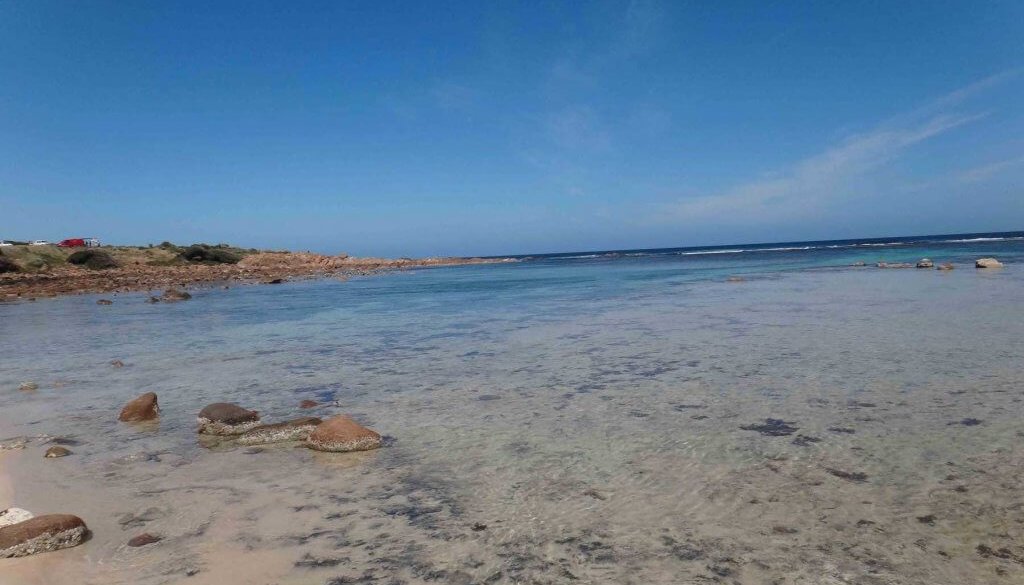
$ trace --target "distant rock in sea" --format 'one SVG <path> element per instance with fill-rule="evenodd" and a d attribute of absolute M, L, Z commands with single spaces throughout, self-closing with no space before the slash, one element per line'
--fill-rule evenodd
<path fill-rule="evenodd" d="M 224 436 L 239 435 L 257 426 L 260 419 L 258 412 L 245 409 L 235 404 L 227 403 L 214 403 L 203 408 L 198 415 L 199 433 Z"/>
<path fill-rule="evenodd" d="M 982 258 L 977 260 L 976 261 L 976 268 L 1000 268 L 1004 265 L 1001 262 L 994 258 Z"/>
<path fill-rule="evenodd" d="M 191 299 L 192 297 L 191 293 L 174 288 L 166 289 L 159 300 L 166 302 L 174 302 Z"/>
<path fill-rule="evenodd" d="M 307 440 L 307 446 L 316 450 L 334 452 L 340 452 L 359 451 L 375 449 L 381 447 L 381 436 L 376 432 L 360 425 L 346 415 L 338 415 L 325 421 L 315 428 Z"/>
<path fill-rule="evenodd" d="M 948 263 L 943 263 L 937 266 L 936 269 L 942 271 L 954 270 L 954 265 L 951 263 L 946 262 Z"/>
<path fill-rule="evenodd" d="M 933 261 L 927 258 L 925 258 L 918 261 L 915 268 L 929 269 L 934 266 Z"/>

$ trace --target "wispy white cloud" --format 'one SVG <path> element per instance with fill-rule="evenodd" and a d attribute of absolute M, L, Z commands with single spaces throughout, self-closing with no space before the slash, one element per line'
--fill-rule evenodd
<path fill-rule="evenodd" d="M 1018 167 L 1024 166 L 1024 156 L 1012 158 L 989 163 L 977 166 L 958 172 L 955 179 L 962 183 L 975 183 L 984 181 L 1011 169 Z"/>
<path fill-rule="evenodd" d="M 848 137 L 839 143 L 767 176 L 749 181 L 723 191 L 681 199 L 658 209 L 654 222 L 689 223 L 713 221 L 717 223 L 748 224 L 804 219 L 818 216 L 829 204 L 857 196 L 872 173 L 902 155 L 915 146 L 983 118 L 988 114 L 956 114 L 952 109 L 973 97 L 1018 75 L 1021 70 L 1011 70 L 979 81 L 942 96 L 912 111 L 886 121 L 872 130 Z M 1020 162 L 1014 159 L 967 171 L 959 180 L 979 180 Z"/>

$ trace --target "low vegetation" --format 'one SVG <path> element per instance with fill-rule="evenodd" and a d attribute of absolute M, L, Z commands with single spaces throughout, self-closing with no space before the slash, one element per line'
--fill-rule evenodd
<path fill-rule="evenodd" d="M 103 250 L 91 249 L 87 249 L 74 252 L 67 257 L 66 261 L 71 264 L 85 267 L 96 270 L 112 268 L 116 268 L 118 264 L 111 254 Z"/>
<path fill-rule="evenodd" d="M 14 261 L 10 259 L 5 256 L 0 251 L 0 273 L 19 272 L 20 268 Z"/>
<path fill-rule="evenodd" d="M 194 244 L 183 250 L 179 253 L 179 258 L 192 262 L 220 264 L 236 264 L 242 259 L 242 255 L 235 252 L 235 249 L 225 245 L 211 246 L 203 244 Z"/>
<path fill-rule="evenodd" d="M 24 272 L 28 273 L 49 272 L 62 267 L 66 268 L 70 265 L 97 270 L 138 265 L 149 266 L 176 266 L 194 264 L 236 264 L 244 257 L 258 252 L 258 250 L 235 247 L 224 244 L 213 245 L 200 243 L 180 247 L 168 241 L 158 245 L 138 246 L 103 246 L 99 248 L 63 248 L 55 245 L 33 246 L 16 244 L 10 247 L 4 247 L 0 254 L 5 260 L 1 261 L 6 268 L 0 268 L 0 273 L 11 272 Z"/>

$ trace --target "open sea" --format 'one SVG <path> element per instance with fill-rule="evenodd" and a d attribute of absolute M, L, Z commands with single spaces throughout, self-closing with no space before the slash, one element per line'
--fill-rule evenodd
<path fill-rule="evenodd" d="M 112 306 L 97 306 L 98 294 L 0 305 L 0 445 L 25 447 L 0 451 L 0 506 L 79 515 L 92 529 L 91 540 L 76 548 L 19 559 L 0 559 L 0 585 L 312 584 L 828 584 L 1024 584 L 1024 232 L 1005 233 L 535 255 L 496 264 L 410 270 L 369 277 L 194 290 L 190 302 L 147 304 L 143 293 L 116 295 Z M 388 437 L 386 448 L 355 454 L 319 453 L 289 444 L 258 449 L 196 439 L 196 413 L 207 404 L 224 400 L 260 411 L 264 422 L 346 413 Z M 124 402 L 148 390 L 160 395 L 160 423 L 130 425 L 116 421 Z M 875 268 L 874 262 L 915 262 L 923 257 L 956 265 L 953 271 Z M 59 459 L 43 459 L 50 437 L 60 437 L 73 454 Z M 164 538 L 155 545 L 128 549 L 126 541 L 144 531 Z M 992 256 L 1006 264 L 1002 269 L 974 269 L 974 259 Z M 304 398 L 323 403 L 311 412 L 297 408 Z M 39 384 L 34 392 L 18 390 L 24 380 Z"/>

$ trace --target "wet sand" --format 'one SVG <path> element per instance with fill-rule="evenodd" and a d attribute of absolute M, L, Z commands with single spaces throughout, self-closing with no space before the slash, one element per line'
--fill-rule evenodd
<path fill-rule="evenodd" d="M 629 298 L 579 303 L 531 301 L 502 313 L 415 302 L 399 315 L 389 301 L 369 301 L 361 315 L 336 297 L 348 290 L 319 283 L 287 285 L 280 300 L 245 290 L 228 299 L 212 293 L 161 318 L 140 307 L 120 316 L 86 312 L 88 299 L 69 299 L 58 326 L 74 322 L 102 340 L 60 363 L 32 363 L 60 335 L 27 303 L 17 322 L 36 324 L 30 348 L 5 347 L 12 361 L 0 373 L 8 386 L 28 371 L 41 386 L 32 395 L 5 395 L 0 406 L 15 432 L 61 434 L 80 442 L 66 459 L 44 460 L 40 443 L 6 455 L 3 464 L 15 487 L 12 504 L 40 513 L 67 511 L 86 518 L 94 538 L 78 548 L 1 563 L 16 585 L 43 574 L 49 583 L 658 583 L 1020 583 L 1024 575 L 1024 511 L 1020 509 L 1024 318 L 1019 311 L 1022 274 L 1011 268 L 996 275 L 838 271 L 794 274 L 739 283 L 701 283 Z M 259 450 L 197 443 L 193 420 L 201 405 L 225 398 L 261 411 L 267 420 L 345 412 L 392 438 L 388 448 L 359 454 L 326 454 L 286 445 Z M 163 414 L 159 425 L 126 426 L 115 421 L 121 403 L 145 389 L 159 392 Z M 430 289 L 443 274 L 363 284 L 407 291 Z M 159 544 L 129 550 L 124 542 L 141 531 L 166 536 Z M 311 412 L 296 408 L 305 397 L 325 403 Z M 111 357 L 124 358 L 126 368 L 110 369 Z"/>

